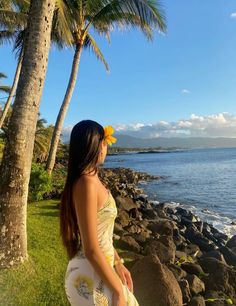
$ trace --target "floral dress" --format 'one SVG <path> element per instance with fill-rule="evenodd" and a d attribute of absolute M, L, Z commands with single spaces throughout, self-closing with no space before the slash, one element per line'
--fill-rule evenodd
<path fill-rule="evenodd" d="M 71 305 L 76 306 L 112 306 L 112 296 L 113 292 L 111 290 L 103 281 L 97 273 L 90 262 L 86 257 L 83 248 L 77 252 L 76 256 L 71 259 L 68 264 L 65 276 L 65 289 L 67 297 Z M 115 201 L 110 191 L 109 190 L 109 195 L 107 200 L 101 209 L 97 212 L 98 222 L 98 236 L 99 244 L 108 262 L 115 272 L 114 263 L 113 231 L 115 219 L 117 216 L 117 209 Z M 123 288 L 126 301 L 126 306 L 139 306 L 138 302 L 133 294 L 129 289 L 127 285 L 123 284 L 119 277 Z"/>

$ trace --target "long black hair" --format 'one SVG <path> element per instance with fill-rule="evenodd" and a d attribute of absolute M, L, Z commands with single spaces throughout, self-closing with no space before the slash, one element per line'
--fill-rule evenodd
<path fill-rule="evenodd" d="M 67 176 L 61 199 L 60 208 L 60 234 L 63 244 L 66 249 L 69 260 L 75 255 L 81 245 L 81 241 L 78 228 L 76 214 L 73 203 L 72 192 L 74 183 L 82 174 L 87 168 L 91 168 L 91 172 L 95 171 L 97 174 L 99 165 L 98 164 L 99 152 L 102 140 L 104 139 L 104 128 L 98 123 L 92 120 L 82 120 L 75 125 L 71 131 L 69 148 L 69 152 Z"/>

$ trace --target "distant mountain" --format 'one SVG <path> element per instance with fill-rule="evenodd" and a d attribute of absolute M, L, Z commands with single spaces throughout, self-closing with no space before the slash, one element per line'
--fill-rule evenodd
<path fill-rule="evenodd" d="M 158 147 L 165 148 L 177 148 L 181 149 L 202 148 L 219 148 L 236 147 L 236 138 L 216 137 L 218 138 L 204 137 L 187 137 L 183 138 L 179 137 L 164 138 L 164 137 L 153 138 L 149 138 L 145 139 L 127 135 L 119 134 L 113 134 L 117 138 L 117 142 L 112 145 L 113 147 L 132 148 L 154 148 Z M 69 135 L 65 135 L 61 138 L 63 142 L 69 144 Z"/>
<path fill-rule="evenodd" d="M 152 138 L 144 139 L 126 135 L 121 134 L 117 135 L 113 134 L 117 138 L 117 142 L 112 146 L 114 147 L 137 148 L 160 147 L 164 148 L 168 148 L 173 147 L 186 149 L 195 148 L 217 148 L 236 147 L 236 138 L 230 138 L 220 137 L 214 138 L 206 137 L 208 138 L 202 137 L 188 137 L 182 138 L 178 137 L 166 138 L 162 137 L 156 138 Z"/>

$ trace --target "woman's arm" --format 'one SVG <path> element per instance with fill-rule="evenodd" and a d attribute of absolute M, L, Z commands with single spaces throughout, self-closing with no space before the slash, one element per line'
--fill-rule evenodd
<path fill-rule="evenodd" d="M 95 270 L 98 274 L 112 291 L 118 294 L 122 294 L 123 290 L 121 280 L 115 272 L 107 261 L 105 256 L 100 248 L 98 240 L 97 225 L 97 188 L 95 183 L 94 178 L 83 176 L 77 182 L 74 187 L 73 198 L 80 232 L 82 243 L 84 249 L 85 255 L 91 263 Z"/>
<path fill-rule="evenodd" d="M 113 245 L 114 251 L 114 259 L 116 260 L 120 260 L 120 258 L 117 251 L 116 250 L 114 246 Z"/>

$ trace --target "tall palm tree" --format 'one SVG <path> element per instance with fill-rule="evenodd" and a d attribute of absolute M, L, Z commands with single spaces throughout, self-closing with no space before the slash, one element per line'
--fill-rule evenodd
<path fill-rule="evenodd" d="M 48 56 L 50 45 L 50 37 L 53 15 L 55 4 L 55 0 L 31 0 L 29 12 L 27 31 L 27 35 L 25 39 L 21 73 L 19 78 L 13 110 L 9 124 L 9 138 L 6 142 L 4 149 L 2 161 L 0 169 L 0 226 L 1 230 L 0 241 L 0 268 L 8 268 L 16 265 L 22 262 L 28 258 L 27 247 L 27 242 L 26 219 L 28 188 L 32 159 L 36 125 L 40 103 L 46 72 L 48 61 Z"/>
<path fill-rule="evenodd" d="M 26 35 L 27 23 L 29 7 L 30 2 L 27 0 L 17 0 L 7 1 L 5 0 L 0 7 L 0 25 L 2 25 L 2 29 L 0 31 L 0 45 L 6 42 L 13 42 L 13 50 L 16 54 L 17 60 L 17 66 L 13 82 L 12 87 L 0 118 L 0 129 L 1 129 L 14 96 L 18 81 L 22 64 L 23 53 L 24 49 L 24 36 Z M 53 43 L 60 49 L 66 45 L 70 45 L 72 38 L 72 34 L 70 29 L 72 26 L 73 20 L 73 16 L 71 6 L 67 0 L 56 0 L 56 3 L 54 12 L 52 30 L 51 35 Z"/>
<path fill-rule="evenodd" d="M 152 39 L 152 35 L 155 28 L 163 32 L 166 30 L 165 17 L 160 5 L 159 1 L 147 0 L 81 0 L 76 2 L 78 5 L 77 10 L 79 13 L 76 26 L 73 33 L 74 56 L 69 80 L 66 91 L 56 122 L 53 134 L 48 158 L 46 168 L 49 174 L 51 174 L 55 163 L 57 148 L 59 141 L 65 116 L 72 96 L 76 81 L 82 50 L 87 47 L 90 47 L 97 57 L 99 59 L 103 62 L 108 71 L 108 65 L 105 60 L 104 57 L 95 40 L 90 33 L 91 27 L 97 32 L 104 34 L 109 37 L 109 32 L 113 26 L 119 26 L 124 27 L 131 26 L 140 28 L 148 39 Z"/>

